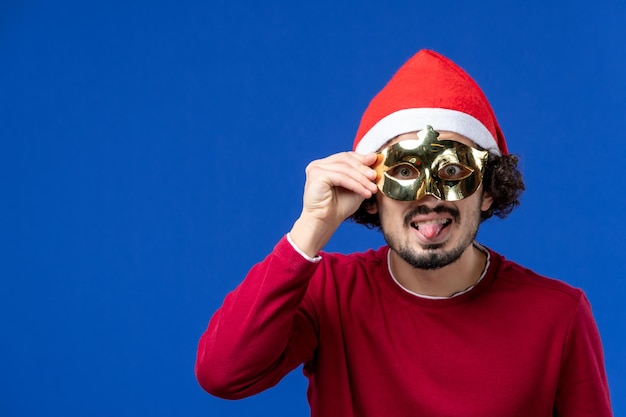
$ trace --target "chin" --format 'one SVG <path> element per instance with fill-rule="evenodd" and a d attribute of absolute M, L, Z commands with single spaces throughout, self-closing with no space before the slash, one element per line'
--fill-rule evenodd
<path fill-rule="evenodd" d="M 412 266 L 417 269 L 431 270 L 441 268 L 454 262 L 460 258 L 466 248 L 462 245 L 449 249 L 443 249 L 447 242 L 443 242 L 426 246 L 422 245 L 420 249 L 413 248 L 407 245 L 396 247 L 390 246 L 403 260 Z"/>

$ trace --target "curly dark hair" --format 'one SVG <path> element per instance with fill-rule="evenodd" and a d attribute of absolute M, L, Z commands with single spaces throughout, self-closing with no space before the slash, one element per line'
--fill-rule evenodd
<path fill-rule="evenodd" d="M 517 156 L 509 154 L 500 156 L 489 154 L 483 177 L 483 190 L 493 198 L 493 202 L 491 206 L 488 210 L 481 213 L 481 221 L 486 220 L 494 215 L 500 218 L 504 218 L 510 214 L 516 206 L 520 205 L 520 198 L 525 188 L 521 172 L 517 169 L 519 160 Z M 365 209 L 375 203 L 376 195 L 364 201 L 359 208 L 349 219 L 359 224 L 362 224 L 369 228 L 380 228 L 380 221 L 378 213 L 371 214 Z"/>

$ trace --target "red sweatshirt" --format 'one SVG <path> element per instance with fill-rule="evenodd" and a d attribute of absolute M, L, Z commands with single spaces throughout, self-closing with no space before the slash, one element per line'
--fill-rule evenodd
<path fill-rule="evenodd" d="M 612 416 L 600 338 L 589 304 L 583 292 L 564 283 L 540 276 L 489 250 L 489 265 L 483 278 L 471 291 L 453 298 L 436 300 L 419 297 L 404 290 L 393 279 L 388 269 L 387 247 L 358 254 L 344 255 L 324 253 L 318 264 L 305 260 L 284 237 L 265 260 L 253 267 L 244 281 L 225 298 L 223 306 L 215 313 L 200 341 L 196 360 L 196 375 L 202 387 L 216 396 L 233 399 L 249 396 L 275 385 L 287 373 L 302 363 L 309 382 L 308 397 L 313 417 L 395 417 L 410 416 L 489 417 Z"/>

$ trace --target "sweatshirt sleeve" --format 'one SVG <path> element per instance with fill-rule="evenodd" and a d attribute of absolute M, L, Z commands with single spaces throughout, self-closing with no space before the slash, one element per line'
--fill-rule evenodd
<path fill-rule="evenodd" d="M 605 370 L 603 350 L 600 337 L 589 302 L 585 295 L 581 294 L 578 306 L 570 326 L 564 349 L 563 363 L 559 385 L 557 392 L 555 408 L 555 416 L 562 417 L 608 417 L 612 416 L 608 384 Z"/>
<path fill-rule="evenodd" d="M 316 320 L 312 311 L 307 311 L 303 301 L 309 282 L 319 263 L 311 262 L 300 256 L 284 236 L 268 257 L 253 267 L 239 286 L 225 297 L 223 304 L 214 314 L 199 341 L 195 367 L 196 376 L 201 386 L 210 393 L 222 398 L 237 399 L 253 395 L 273 386 L 284 376 L 300 364 L 312 359 L 317 343 Z"/>

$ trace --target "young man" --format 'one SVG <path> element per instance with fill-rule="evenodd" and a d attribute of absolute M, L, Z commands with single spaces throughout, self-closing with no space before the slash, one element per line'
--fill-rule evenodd
<path fill-rule="evenodd" d="M 523 185 L 515 157 L 508 154 L 506 142 L 489 103 L 477 84 L 453 62 L 433 51 L 421 51 L 405 63 L 365 110 L 354 144 L 354 152 L 339 153 L 308 165 L 301 216 L 265 260 L 253 267 L 243 282 L 225 299 L 200 340 L 195 371 L 200 384 L 213 395 L 234 399 L 252 395 L 276 384 L 287 373 L 302 363 L 309 382 L 308 397 L 313 417 L 459 416 L 470 417 L 501 416 L 611 416 L 611 411 L 600 338 L 585 294 L 567 284 L 537 275 L 474 241 L 480 222 L 494 215 L 504 217 L 518 204 Z M 388 246 L 347 256 L 320 252 L 339 225 L 348 218 L 383 231 Z"/>

